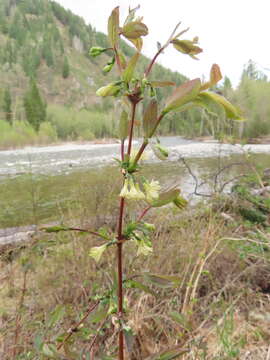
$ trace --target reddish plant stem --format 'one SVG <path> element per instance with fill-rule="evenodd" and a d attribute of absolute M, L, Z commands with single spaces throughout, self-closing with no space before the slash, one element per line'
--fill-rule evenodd
<path fill-rule="evenodd" d="M 123 314 L 123 274 L 122 253 L 122 249 L 123 243 L 121 242 L 122 238 L 122 234 L 123 218 L 124 213 L 125 199 L 121 197 L 120 202 L 119 218 L 118 229 L 118 235 L 117 252 L 118 274 L 118 317 L 120 322 L 120 326 L 121 326 L 121 322 Z M 124 360 L 124 339 L 123 332 L 120 328 L 118 341 L 119 343 L 119 350 L 118 359 L 120 360 Z"/>
<path fill-rule="evenodd" d="M 132 102 L 132 113 L 130 129 L 129 138 L 127 154 L 130 155 L 131 151 L 132 143 L 133 133 L 135 117 L 137 103 L 136 102 Z"/>
<path fill-rule="evenodd" d="M 137 222 L 140 222 L 142 219 L 146 214 L 152 207 L 150 206 L 146 208 L 145 208 L 137 220 Z"/>
<path fill-rule="evenodd" d="M 121 196 L 119 209 L 118 232 L 117 255 L 118 279 L 118 315 L 119 323 L 120 327 L 118 340 L 119 344 L 118 357 L 119 360 L 124 360 L 124 339 L 122 327 L 123 309 L 123 242 L 122 244 L 123 236 L 122 230 L 123 228 L 123 221 L 124 215 L 125 199 Z M 132 142 L 134 125 L 136 109 L 137 102 L 135 100 L 132 104 L 132 110 L 131 123 L 129 135 L 127 154 L 130 156 L 132 146 Z M 124 143 L 122 140 L 121 145 L 121 153 L 122 161 L 124 158 Z"/>
<path fill-rule="evenodd" d="M 147 77 L 151 71 L 154 64 L 157 58 L 162 52 L 164 49 L 164 47 L 162 47 L 156 54 L 153 58 L 149 65 L 144 74 L 145 77 Z"/>
<path fill-rule="evenodd" d="M 125 140 L 121 140 L 121 161 L 124 161 L 124 144 Z"/>
<path fill-rule="evenodd" d="M 148 140 L 145 140 L 141 146 L 134 160 L 134 164 L 137 164 L 138 160 L 139 161 L 142 154 L 148 144 Z"/>
<path fill-rule="evenodd" d="M 117 50 L 115 46 L 114 49 L 114 50 L 116 62 L 119 74 L 121 75 L 122 69 L 120 58 Z"/>

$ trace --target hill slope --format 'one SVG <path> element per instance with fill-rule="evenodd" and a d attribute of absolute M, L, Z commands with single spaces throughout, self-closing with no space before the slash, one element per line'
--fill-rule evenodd
<path fill-rule="evenodd" d="M 99 101 L 95 95 L 95 90 L 106 81 L 100 70 L 103 63 L 105 64 L 108 58 L 105 54 L 102 59 L 96 60 L 87 56 L 90 46 L 107 46 L 107 36 L 97 31 L 90 25 L 86 25 L 83 19 L 66 10 L 56 2 L 45 0 L 2 0 L 0 6 L 0 73 L 3 91 L 0 95 L 0 106 L 3 101 L 4 88 L 10 88 L 13 103 L 16 103 L 16 114 L 13 114 L 13 118 L 21 119 L 25 117 L 22 100 L 27 89 L 30 77 L 35 79 L 43 97 L 48 104 L 54 103 L 74 107 L 78 109 L 89 107 Z M 157 65 L 153 75 L 163 79 L 179 82 L 183 81 L 183 76 Z M 133 52 L 132 48 L 123 42 L 125 55 L 129 57 Z M 106 76 L 110 79 L 115 76 L 113 72 Z M 141 62 L 145 63 L 150 60 L 145 59 Z"/>

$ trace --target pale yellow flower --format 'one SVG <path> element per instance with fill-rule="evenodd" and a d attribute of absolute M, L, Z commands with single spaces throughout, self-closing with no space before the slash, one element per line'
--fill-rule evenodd
<path fill-rule="evenodd" d="M 99 262 L 101 258 L 102 254 L 103 254 L 107 247 L 107 244 L 105 244 L 100 246 L 94 247 L 93 247 L 90 249 L 89 256 L 93 258 L 96 262 Z"/>
<path fill-rule="evenodd" d="M 133 180 L 131 179 L 126 179 L 124 183 L 124 185 L 120 193 L 120 196 L 130 200 L 140 200 L 145 199 L 145 195 L 144 194 L 140 189 L 138 184 L 135 185 Z"/>
<path fill-rule="evenodd" d="M 156 181 L 152 180 L 149 184 L 149 182 L 145 182 L 144 185 L 145 190 L 146 194 L 146 199 L 149 203 L 150 202 L 158 198 L 159 196 L 159 192 L 161 188 L 158 181 Z"/>
<path fill-rule="evenodd" d="M 137 191 L 138 200 L 139 199 L 143 199 L 141 200 L 145 199 L 145 195 L 141 190 L 138 183 L 135 185 L 135 187 Z"/>
<path fill-rule="evenodd" d="M 120 197 L 125 197 L 127 196 L 129 192 L 128 185 L 128 181 L 129 180 L 125 179 L 123 188 L 122 189 L 120 193 Z"/>
<path fill-rule="evenodd" d="M 153 249 L 151 245 L 147 243 L 144 239 L 141 239 L 137 241 L 138 248 L 137 249 L 137 255 L 143 255 L 147 256 L 153 252 Z"/>

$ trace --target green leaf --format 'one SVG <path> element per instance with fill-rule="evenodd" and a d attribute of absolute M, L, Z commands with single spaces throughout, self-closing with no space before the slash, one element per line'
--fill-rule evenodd
<path fill-rule="evenodd" d="M 153 88 L 165 87 L 170 86 L 174 86 L 176 85 L 175 82 L 169 81 L 151 81 L 150 83 Z"/>
<path fill-rule="evenodd" d="M 157 101 L 156 99 L 152 99 L 146 109 L 143 116 L 143 124 L 144 136 L 147 138 L 151 136 L 152 132 L 155 128 L 157 121 L 158 106 Z"/>
<path fill-rule="evenodd" d="M 205 90 L 215 85 L 222 79 L 222 75 L 219 67 L 217 64 L 213 64 L 210 71 L 210 80 L 201 86 L 201 91 L 204 90 Z"/>
<path fill-rule="evenodd" d="M 141 37 L 142 36 L 146 36 L 148 33 L 148 29 L 146 25 L 139 21 L 132 21 L 128 23 L 122 28 L 122 34 L 128 39 L 136 39 Z"/>
<path fill-rule="evenodd" d="M 140 56 L 140 53 L 138 52 L 136 52 L 132 57 L 129 62 L 123 73 L 122 77 L 124 81 L 128 83 L 132 79 L 135 68 L 138 60 Z"/>
<path fill-rule="evenodd" d="M 173 45 L 175 49 L 184 54 L 187 54 L 191 56 L 192 58 L 197 59 L 195 56 L 203 51 L 201 48 L 194 44 L 194 42 L 189 40 L 185 40 L 173 39 L 171 42 Z"/>
<path fill-rule="evenodd" d="M 66 231 L 70 230 L 70 228 L 66 226 L 64 226 L 58 225 L 60 226 L 45 227 L 40 229 L 40 230 L 44 230 L 45 232 L 52 233 L 57 232 L 55 233 L 62 231 Z"/>
<path fill-rule="evenodd" d="M 119 6 L 112 11 L 112 12 L 108 20 L 108 37 L 111 44 L 113 48 L 117 48 L 118 47 L 119 35 Z"/>
<path fill-rule="evenodd" d="M 160 275 L 152 274 L 148 273 L 144 273 L 143 275 L 146 280 L 155 285 L 159 287 L 164 288 L 176 287 L 180 284 L 181 280 L 180 278 L 176 276 Z"/>
<path fill-rule="evenodd" d="M 179 358 L 179 356 L 184 354 L 190 350 L 186 349 L 182 349 L 178 347 L 173 347 L 175 348 L 168 349 L 157 354 L 151 356 L 144 360 L 170 360 L 174 359 Z"/>
<path fill-rule="evenodd" d="M 121 140 L 125 140 L 127 138 L 128 134 L 129 126 L 128 117 L 128 113 L 124 110 L 123 110 L 120 117 L 119 128 L 119 137 Z"/>
<path fill-rule="evenodd" d="M 188 321 L 184 315 L 179 313 L 175 311 L 172 311 L 169 315 L 170 318 L 177 323 L 182 326 L 185 330 L 190 331 L 191 329 L 191 327 Z"/>
<path fill-rule="evenodd" d="M 155 292 L 151 290 L 148 286 L 145 285 L 140 282 L 133 280 L 129 280 L 129 283 L 132 288 L 136 288 L 145 292 L 146 293 L 148 293 L 154 296 L 156 296 Z"/>
<path fill-rule="evenodd" d="M 180 109 L 184 105 L 196 98 L 200 90 L 201 86 L 201 82 L 199 78 L 186 82 L 175 89 L 171 96 L 167 99 L 165 107 L 163 111 L 162 110 L 162 114 L 165 114 L 171 111 L 176 111 Z"/>
<path fill-rule="evenodd" d="M 170 190 L 169 190 L 160 194 L 158 199 L 157 199 L 150 203 L 152 207 L 160 207 L 168 204 L 172 202 L 179 196 L 180 190 L 181 189 L 172 189 Z"/>
<path fill-rule="evenodd" d="M 38 351 L 40 351 L 42 348 L 43 342 L 43 338 L 44 338 L 42 334 L 37 334 L 34 338 L 34 348 Z"/>
<path fill-rule="evenodd" d="M 207 104 L 212 101 L 223 108 L 226 114 L 227 118 L 237 120 L 244 120 L 241 115 L 239 110 L 235 107 L 226 99 L 222 96 L 213 92 L 203 92 L 198 95 L 198 99 L 202 104 L 206 103 Z"/>
<path fill-rule="evenodd" d="M 57 305 L 55 309 L 53 311 L 50 316 L 50 318 L 48 322 L 48 328 L 50 328 L 54 326 L 58 321 L 62 319 L 65 314 L 65 306 L 61 305 Z"/>
<path fill-rule="evenodd" d="M 92 313 L 89 317 L 89 321 L 93 323 L 98 323 L 105 319 L 107 317 L 108 311 L 108 307 L 100 307 L 96 312 Z"/>

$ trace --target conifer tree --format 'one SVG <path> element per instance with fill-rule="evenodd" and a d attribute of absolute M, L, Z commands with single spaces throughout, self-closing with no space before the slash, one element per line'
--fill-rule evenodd
<path fill-rule="evenodd" d="M 10 123 L 12 122 L 12 107 L 11 109 L 12 101 L 10 91 L 7 87 L 4 92 L 3 103 L 3 108 L 5 115 L 6 120 Z"/>
<path fill-rule="evenodd" d="M 24 98 L 24 106 L 27 120 L 33 127 L 36 131 L 38 131 L 41 123 L 46 120 L 46 105 L 44 101 L 42 99 L 39 92 L 36 82 L 32 79 L 31 81 L 30 88 L 26 94 Z"/>
<path fill-rule="evenodd" d="M 65 79 L 69 77 L 70 71 L 69 63 L 67 57 L 65 57 L 64 60 L 62 73 L 62 77 Z"/>

